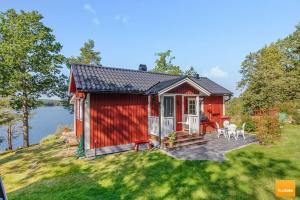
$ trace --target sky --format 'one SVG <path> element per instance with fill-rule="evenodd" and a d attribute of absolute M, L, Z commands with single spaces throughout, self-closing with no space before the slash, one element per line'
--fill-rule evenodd
<path fill-rule="evenodd" d="M 93 39 L 95 43 L 95 50 L 101 51 L 101 65 L 124 68 L 137 69 L 139 64 L 146 64 L 149 69 L 153 68 L 156 57 L 155 53 L 170 49 L 175 57 L 174 64 L 178 65 L 183 69 L 193 66 L 201 76 L 206 76 L 232 91 L 237 95 L 236 85 L 240 78 L 239 70 L 242 62 L 248 53 L 254 52 L 268 44 L 288 35 L 295 30 L 295 25 L 300 22 L 300 0 L 294 0 L 251 0 L 229 0 L 225 1 L 215 0 L 163 0 L 109 0 L 105 1 L 85 0 L 0 0 L 0 12 L 13 8 L 18 11 L 23 10 L 28 11 L 37 10 L 44 16 L 43 23 L 52 28 L 57 40 L 64 46 L 61 53 L 67 56 L 79 56 L 79 50 L 88 39 Z M 68 74 L 67 68 L 63 72 Z"/>

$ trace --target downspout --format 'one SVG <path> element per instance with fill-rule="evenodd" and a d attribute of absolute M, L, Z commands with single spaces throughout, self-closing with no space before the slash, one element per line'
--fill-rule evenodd
<path fill-rule="evenodd" d="M 159 95 L 158 97 L 158 108 L 159 122 L 159 145 L 161 149 L 161 100 Z"/>
<path fill-rule="evenodd" d="M 85 115 L 85 105 L 86 95 L 84 95 L 82 103 L 82 114 L 81 112 L 82 116 L 82 130 L 83 144 L 83 149 L 85 152 L 85 133 L 84 129 L 85 117 L 84 119 Z"/>
<path fill-rule="evenodd" d="M 230 100 L 232 96 L 233 95 L 227 95 L 229 96 L 224 95 L 224 97 L 229 97 L 226 99 L 224 99 L 224 103 Z"/>

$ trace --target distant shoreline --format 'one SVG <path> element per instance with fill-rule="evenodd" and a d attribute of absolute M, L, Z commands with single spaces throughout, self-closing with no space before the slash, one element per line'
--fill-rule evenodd
<path fill-rule="evenodd" d="M 41 103 L 40 107 L 47 106 L 47 107 L 54 106 L 62 106 L 62 104 L 61 100 L 47 99 L 39 99 L 42 101 L 42 105 Z"/>

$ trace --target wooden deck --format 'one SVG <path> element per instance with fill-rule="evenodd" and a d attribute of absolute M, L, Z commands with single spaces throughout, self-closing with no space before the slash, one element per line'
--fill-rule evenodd
<path fill-rule="evenodd" d="M 197 133 L 190 134 L 186 131 L 178 131 L 180 132 L 176 132 L 176 138 L 174 144 L 172 148 L 181 148 L 193 145 L 197 145 L 206 144 L 207 142 L 208 141 L 204 139 L 203 136 Z M 169 149 L 170 149 L 170 146 L 168 142 L 166 140 L 164 143 L 166 148 Z"/>

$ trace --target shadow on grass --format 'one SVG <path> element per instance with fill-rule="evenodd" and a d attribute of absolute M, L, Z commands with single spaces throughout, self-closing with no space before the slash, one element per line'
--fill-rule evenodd
<path fill-rule="evenodd" d="M 116 155 L 102 157 L 94 160 L 78 162 L 71 162 L 66 166 L 66 164 L 53 161 L 51 165 L 58 167 L 67 167 L 68 170 L 57 170 L 55 175 L 49 178 L 40 180 L 18 190 L 8 193 L 9 199 L 122 199 L 134 199 L 138 198 L 147 199 L 243 199 L 248 200 L 259 199 L 258 190 L 262 190 L 269 195 L 270 199 L 275 199 L 272 189 L 264 184 L 266 180 L 274 177 L 279 179 L 289 178 L 289 174 L 297 174 L 300 169 L 288 160 L 271 158 L 260 152 L 239 152 L 233 156 L 232 155 L 230 160 L 223 163 L 219 163 L 211 161 L 182 161 L 176 160 L 158 152 L 129 152 Z M 294 178 L 300 179 L 298 176 Z M 297 189 L 299 193 L 299 185 Z"/>

